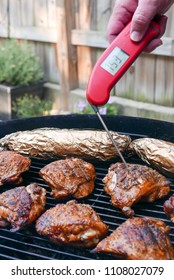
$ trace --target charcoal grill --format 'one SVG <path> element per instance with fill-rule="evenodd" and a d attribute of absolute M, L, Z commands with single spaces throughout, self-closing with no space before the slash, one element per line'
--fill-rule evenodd
<path fill-rule="evenodd" d="M 93 253 L 90 249 L 76 248 L 68 246 L 58 246 L 49 241 L 44 237 L 38 235 L 35 230 L 34 225 L 32 225 L 18 232 L 11 232 L 10 229 L 0 229 L 0 260 L 24 259 L 23 260 L 29 259 L 31 260 L 35 259 L 44 260 L 50 259 L 69 260 L 108 259 L 113 259 L 113 256 Z M 43 127 L 76 128 L 81 129 L 85 128 L 98 129 L 102 129 L 101 125 L 98 119 L 95 115 L 62 115 L 58 116 L 39 117 L 28 119 L 14 120 L 0 123 L 0 137 L 19 130 L 25 130 Z M 116 116 L 105 116 L 104 120 L 109 128 L 118 132 L 130 135 L 132 139 L 143 137 L 152 137 L 174 142 L 174 124 L 166 122 L 154 120 L 130 117 Z M 105 175 L 111 163 L 115 162 L 119 159 L 114 160 L 105 162 L 97 161 L 91 161 L 95 166 L 97 175 L 94 193 L 87 198 L 80 200 L 80 202 L 90 204 L 93 208 L 100 216 L 105 223 L 109 226 L 109 234 L 127 218 L 117 209 L 111 205 L 109 196 L 103 190 L 103 186 L 102 179 Z M 170 238 L 174 246 L 174 224 L 171 223 L 163 211 L 163 204 L 166 198 L 150 204 L 141 202 L 134 206 L 136 216 L 145 217 L 143 216 L 153 217 L 162 220 L 171 227 Z M 30 171 L 23 175 L 23 184 L 26 185 L 32 182 L 37 182 L 41 186 L 45 187 L 47 191 L 47 202 L 46 209 L 55 206 L 58 202 L 50 196 L 50 189 L 38 175 L 38 171 L 45 165 L 51 161 L 33 158 Z M 138 157 L 126 158 L 127 162 L 134 163 L 143 163 Z M 174 179 L 168 178 L 171 182 L 171 190 L 170 195 L 174 194 Z M 6 187 L 1 187 L 0 193 L 10 188 Z"/>

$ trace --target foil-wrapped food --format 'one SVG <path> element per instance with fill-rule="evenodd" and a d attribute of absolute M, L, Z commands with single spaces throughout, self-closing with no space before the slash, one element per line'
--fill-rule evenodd
<path fill-rule="evenodd" d="M 61 157 L 74 156 L 88 159 L 92 159 L 107 160 L 118 156 L 113 145 L 105 131 L 97 130 L 92 130 L 88 129 L 84 130 L 72 129 L 44 128 L 30 130 L 24 131 L 20 131 L 7 135 L 0 139 L 0 148 L 3 149 L 16 151 L 16 152 L 27 155 L 31 157 L 46 158 L 56 158 Z M 118 134 L 118 133 L 111 131 L 113 138 L 121 152 L 125 151 L 131 142 L 131 138 L 127 135 Z"/>
<path fill-rule="evenodd" d="M 129 148 L 130 152 L 135 152 L 142 160 L 149 164 L 153 166 L 157 169 L 162 173 L 169 176 L 174 177 L 174 143 L 168 142 L 163 140 L 151 138 L 140 138 L 142 139 L 137 139 L 131 142 Z"/>

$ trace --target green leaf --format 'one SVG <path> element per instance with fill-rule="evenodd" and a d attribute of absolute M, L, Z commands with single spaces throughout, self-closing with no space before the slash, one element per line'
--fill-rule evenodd
<path fill-rule="evenodd" d="M 25 118 L 29 117 L 42 116 L 46 113 L 49 114 L 51 110 L 52 106 L 52 102 L 49 100 L 42 100 L 38 97 L 37 96 L 33 97 L 34 96 L 26 94 L 21 98 L 17 98 L 15 102 L 13 102 L 13 111 L 16 112 L 17 117 L 20 118 Z"/>
<path fill-rule="evenodd" d="M 43 73 L 39 59 L 33 52 L 30 47 L 27 43 L 20 44 L 16 41 L 11 39 L 7 39 L 1 46 L 0 44 L 0 82 L 5 84 L 12 85 L 26 85 L 30 83 L 34 83 L 42 79 L 43 79 Z"/>

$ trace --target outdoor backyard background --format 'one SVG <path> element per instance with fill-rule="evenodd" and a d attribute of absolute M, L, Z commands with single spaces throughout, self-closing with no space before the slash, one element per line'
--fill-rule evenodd
<path fill-rule="evenodd" d="M 7 38 L 15 38 L 19 40 L 27 40 L 31 45 L 34 51 L 39 55 L 44 69 L 45 77 L 47 81 L 44 88 L 44 97 L 53 100 L 52 114 L 76 112 L 76 101 L 85 99 L 85 91 L 90 74 L 97 59 L 108 45 L 106 34 L 106 28 L 115 0 L 10 0 L 1 0 L 0 17 L 0 43 Z M 121 114 L 153 118 L 165 120 L 174 121 L 174 5 L 168 13 L 168 23 L 166 32 L 164 36 L 164 44 L 151 54 L 147 54 L 143 53 L 118 83 L 112 92 L 113 97 L 112 101 L 119 105 Z"/>

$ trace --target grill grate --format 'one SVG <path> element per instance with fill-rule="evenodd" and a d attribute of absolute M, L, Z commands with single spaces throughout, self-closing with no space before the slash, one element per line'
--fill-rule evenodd
<path fill-rule="evenodd" d="M 113 259 L 113 257 L 105 254 L 94 254 L 90 249 L 76 248 L 65 246 L 59 246 L 54 244 L 44 237 L 38 235 L 35 230 L 34 225 L 32 225 L 18 232 L 12 232 L 8 229 L 0 228 L 0 259 L 32 259 L 61 259 L 59 260 L 68 259 L 80 260 L 87 259 Z M 103 190 L 103 185 L 102 180 L 108 170 L 108 166 L 115 161 L 102 162 L 96 161 L 91 163 L 95 165 L 97 175 L 94 193 L 87 198 L 79 201 L 81 203 L 86 203 L 91 205 L 95 211 L 99 214 L 101 218 L 109 227 L 109 234 L 119 225 L 126 220 L 126 217 L 122 214 L 120 210 L 112 206 L 110 202 L 110 198 Z M 163 203 L 168 198 L 165 198 L 150 204 L 150 203 L 141 202 L 134 206 L 135 214 L 142 217 L 146 216 L 160 219 L 167 223 L 171 228 L 170 236 L 173 246 L 174 244 L 174 224 L 171 223 L 163 211 Z M 44 160 L 32 159 L 32 164 L 29 172 L 25 173 L 23 176 L 24 181 L 22 185 L 26 185 L 32 182 L 36 182 L 47 190 L 47 201 L 46 210 L 54 206 L 59 202 L 50 196 L 50 189 L 38 175 L 39 170 L 49 162 Z M 130 158 L 126 160 L 131 163 L 143 163 L 139 158 Z M 170 179 L 171 183 L 171 196 L 174 192 L 174 180 Z M 1 192 L 5 191 L 10 188 L 6 187 L 1 187 Z"/>

